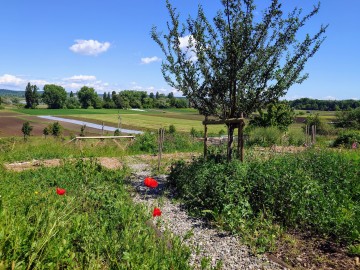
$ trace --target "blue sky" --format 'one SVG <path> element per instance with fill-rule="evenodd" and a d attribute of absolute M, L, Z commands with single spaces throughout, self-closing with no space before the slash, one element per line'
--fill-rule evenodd
<path fill-rule="evenodd" d="M 63 0 L 59 1 L 39 0 L 2 0 L 1 4 L 0 31 L 2 36 L 0 44 L 0 88 L 15 90 L 24 90 L 27 83 L 36 84 L 41 90 L 44 84 L 54 83 L 63 86 L 68 91 L 77 91 L 84 85 L 93 87 L 99 93 L 129 89 L 166 93 L 173 91 L 165 82 L 160 71 L 162 52 L 150 36 L 151 27 L 155 25 L 161 30 L 165 30 L 168 13 L 165 7 L 165 0 L 155 0 L 151 1 L 139 0 L 126 1 L 122 0 Z M 305 97 L 321 99 L 360 99 L 360 57 L 359 44 L 360 38 L 359 21 L 360 0 L 322 0 L 320 12 L 304 28 L 306 32 L 314 33 L 322 23 L 330 25 L 326 34 L 327 38 L 318 53 L 310 59 L 305 69 L 310 78 L 303 83 L 290 88 L 285 98 L 290 99 Z M 212 18 L 220 7 L 220 0 L 171 0 L 172 4 L 177 8 L 184 20 L 188 14 L 195 14 L 199 3 L 203 5 L 208 18 Z M 304 11 L 308 11 L 318 1 L 314 0 L 283 0 L 286 12 L 295 6 L 303 7 Z M 257 0 L 260 10 L 270 1 Z M 175 91 L 178 97 L 181 93 Z"/>

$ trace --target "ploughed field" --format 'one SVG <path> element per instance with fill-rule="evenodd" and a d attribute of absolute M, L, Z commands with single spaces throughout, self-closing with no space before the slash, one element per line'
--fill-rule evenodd
<path fill-rule="evenodd" d="M 35 136 L 42 136 L 44 128 L 46 127 L 54 121 L 43 119 L 38 118 L 37 116 L 27 115 L 21 113 L 9 111 L 0 111 L 0 137 L 24 136 L 21 129 L 24 122 L 29 121 L 33 129 L 31 134 Z M 64 129 L 62 135 L 68 136 L 71 134 L 77 134 L 80 130 L 80 126 L 75 124 L 60 122 Z M 87 132 L 89 135 L 102 133 L 96 129 L 87 128 Z"/>

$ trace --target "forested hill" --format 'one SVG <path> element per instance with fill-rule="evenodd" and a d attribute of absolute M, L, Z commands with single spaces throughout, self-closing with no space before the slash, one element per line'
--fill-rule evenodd
<path fill-rule="evenodd" d="M 25 91 L 8 90 L 6 89 L 0 89 L 0 96 L 10 96 L 15 97 L 13 96 L 20 97 L 25 97 Z"/>
<path fill-rule="evenodd" d="M 360 107 L 360 100 L 355 100 L 351 99 L 347 100 L 321 100 L 305 98 L 300 98 L 302 99 L 298 99 L 289 101 L 289 104 L 291 108 L 302 110 L 317 110 L 326 111 L 347 110 L 354 109 Z"/>

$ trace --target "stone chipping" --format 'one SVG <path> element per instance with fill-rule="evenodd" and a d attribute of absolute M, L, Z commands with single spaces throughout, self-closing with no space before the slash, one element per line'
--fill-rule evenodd
<path fill-rule="evenodd" d="M 156 225 L 161 232 L 168 230 L 184 239 L 184 243 L 189 247 L 192 253 L 190 262 L 194 269 L 201 269 L 201 262 L 208 261 L 212 267 L 220 267 L 214 269 L 227 269 L 231 270 L 240 269 L 251 269 L 276 270 L 285 268 L 271 261 L 265 255 L 253 255 L 247 246 L 241 244 L 238 238 L 226 232 L 212 228 L 201 219 L 190 217 L 182 207 L 180 203 L 171 200 L 172 196 L 165 188 L 167 179 L 166 175 L 161 175 L 154 177 L 160 185 L 155 189 L 150 190 L 143 185 L 144 178 L 151 175 L 150 168 L 146 163 L 133 163 L 128 165 L 132 169 L 133 173 L 129 180 L 134 189 L 133 198 L 135 202 L 144 204 L 149 207 L 149 210 L 155 206 L 159 206 L 162 212 L 160 220 Z"/>

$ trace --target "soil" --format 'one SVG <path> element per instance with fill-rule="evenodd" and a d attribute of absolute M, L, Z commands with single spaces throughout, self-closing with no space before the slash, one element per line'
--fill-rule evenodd
<path fill-rule="evenodd" d="M 277 251 L 271 254 L 285 262 L 294 269 L 317 269 L 332 269 L 336 270 L 340 269 L 353 270 L 360 269 L 359 257 L 348 255 L 345 245 L 336 242 L 330 239 L 326 239 L 312 234 L 296 231 L 289 231 L 281 240 L 280 238 L 277 244 Z"/>
<path fill-rule="evenodd" d="M 48 160 L 34 160 L 26 162 L 20 162 L 10 163 L 4 164 L 4 165 L 7 170 L 16 171 L 22 171 L 31 169 L 35 169 L 41 167 L 52 167 L 59 166 L 63 163 L 61 159 L 50 159 Z M 118 169 L 123 167 L 123 162 L 121 162 L 119 158 L 115 158 L 99 157 L 101 158 L 97 158 L 97 159 L 101 166 L 102 166 L 108 169 L 114 169 L 112 170 Z M 71 159 L 71 160 L 75 161 L 77 159 Z M 85 161 L 88 158 L 84 158 Z"/>
<path fill-rule="evenodd" d="M 44 128 L 56 121 L 41 119 L 36 116 L 32 116 L 11 112 L 0 112 L 0 137 L 12 137 L 23 136 L 21 129 L 24 122 L 29 121 L 33 129 L 30 135 L 37 136 L 42 136 Z M 74 134 L 76 135 L 80 133 L 80 125 L 63 122 L 60 123 L 63 128 L 63 135 L 68 136 Z M 87 127 L 86 130 L 86 136 L 95 135 L 101 135 L 101 130 Z"/>

